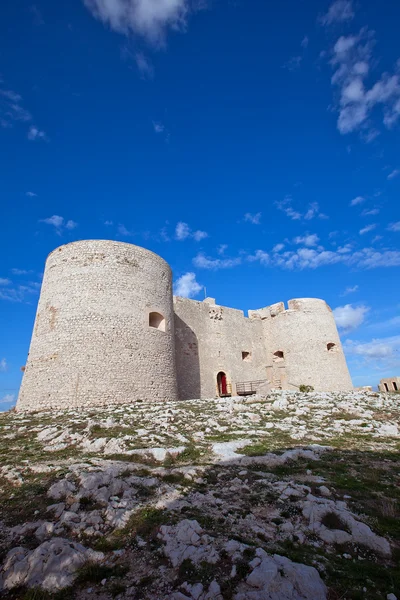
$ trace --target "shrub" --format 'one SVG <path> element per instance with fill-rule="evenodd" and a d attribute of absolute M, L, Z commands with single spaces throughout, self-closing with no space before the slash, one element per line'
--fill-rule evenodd
<path fill-rule="evenodd" d="M 314 391 L 314 387 L 310 385 L 307 385 L 303 384 L 299 386 L 299 391 L 305 393 Z"/>

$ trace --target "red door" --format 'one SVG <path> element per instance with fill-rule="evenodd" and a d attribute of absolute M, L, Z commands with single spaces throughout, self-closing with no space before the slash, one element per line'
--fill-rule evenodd
<path fill-rule="evenodd" d="M 222 372 L 220 372 L 217 377 L 219 393 L 221 397 L 227 395 L 227 381 L 226 374 Z"/>

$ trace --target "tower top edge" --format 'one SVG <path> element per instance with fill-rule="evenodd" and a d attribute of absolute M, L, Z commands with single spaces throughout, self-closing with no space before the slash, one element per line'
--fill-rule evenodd
<path fill-rule="evenodd" d="M 161 261 L 162 261 L 171 269 L 169 263 L 162 257 L 158 254 L 144 247 L 132 243 L 109 239 L 97 239 L 86 239 L 78 240 L 66 243 L 59 246 L 53 249 L 47 256 L 46 261 L 50 257 L 57 252 L 61 251 L 65 248 L 68 248 L 72 246 L 78 246 L 82 245 L 93 244 L 106 247 L 111 246 L 127 247 L 133 249 L 138 249 L 147 253 L 154 256 Z"/>

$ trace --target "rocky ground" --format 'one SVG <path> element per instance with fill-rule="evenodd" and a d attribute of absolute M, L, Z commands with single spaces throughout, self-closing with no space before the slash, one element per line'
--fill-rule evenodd
<path fill-rule="evenodd" d="M 11 412 L 0 415 L 0 589 L 5 598 L 30 600 L 71 599 L 224 600 L 281 600 L 400 599 L 400 497 L 399 432 L 400 395 L 369 393 L 297 393 L 276 391 L 265 397 L 215 399 L 159 404 L 134 403 L 130 405 L 86 410 L 28 414 Z"/>

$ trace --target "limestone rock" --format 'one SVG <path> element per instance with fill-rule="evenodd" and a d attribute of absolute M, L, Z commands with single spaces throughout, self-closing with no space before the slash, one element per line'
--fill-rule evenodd
<path fill-rule="evenodd" d="M 252 571 L 246 579 L 246 583 L 239 586 L 240 590 L 234 597 L 235 600 L 327 600 L 327 589 L 315 568 L 301 564 L 295 563 L 284 557 L 278 555 L 270 556 L 264 550 L 259 548 L 256 552 L 256 557 L 250 564 Z"/>
<path fill-rule="evenodd" d="M 41 587 L 48 591 L 56 591 L 71 585 L 75 577 L 76 570 L 87 561 L 101 562 L 104 558 L 103 553 L 94 551 L 86 548 L 80 544 L 72 542 L 63 538 L 55 538 L 44 542 L 34 550 L 29 551 L 22 547 L 16 547 L 7 554 L 0 577 L 0 590 L 8 590 L 19 586 L 36 587 Z"/>

